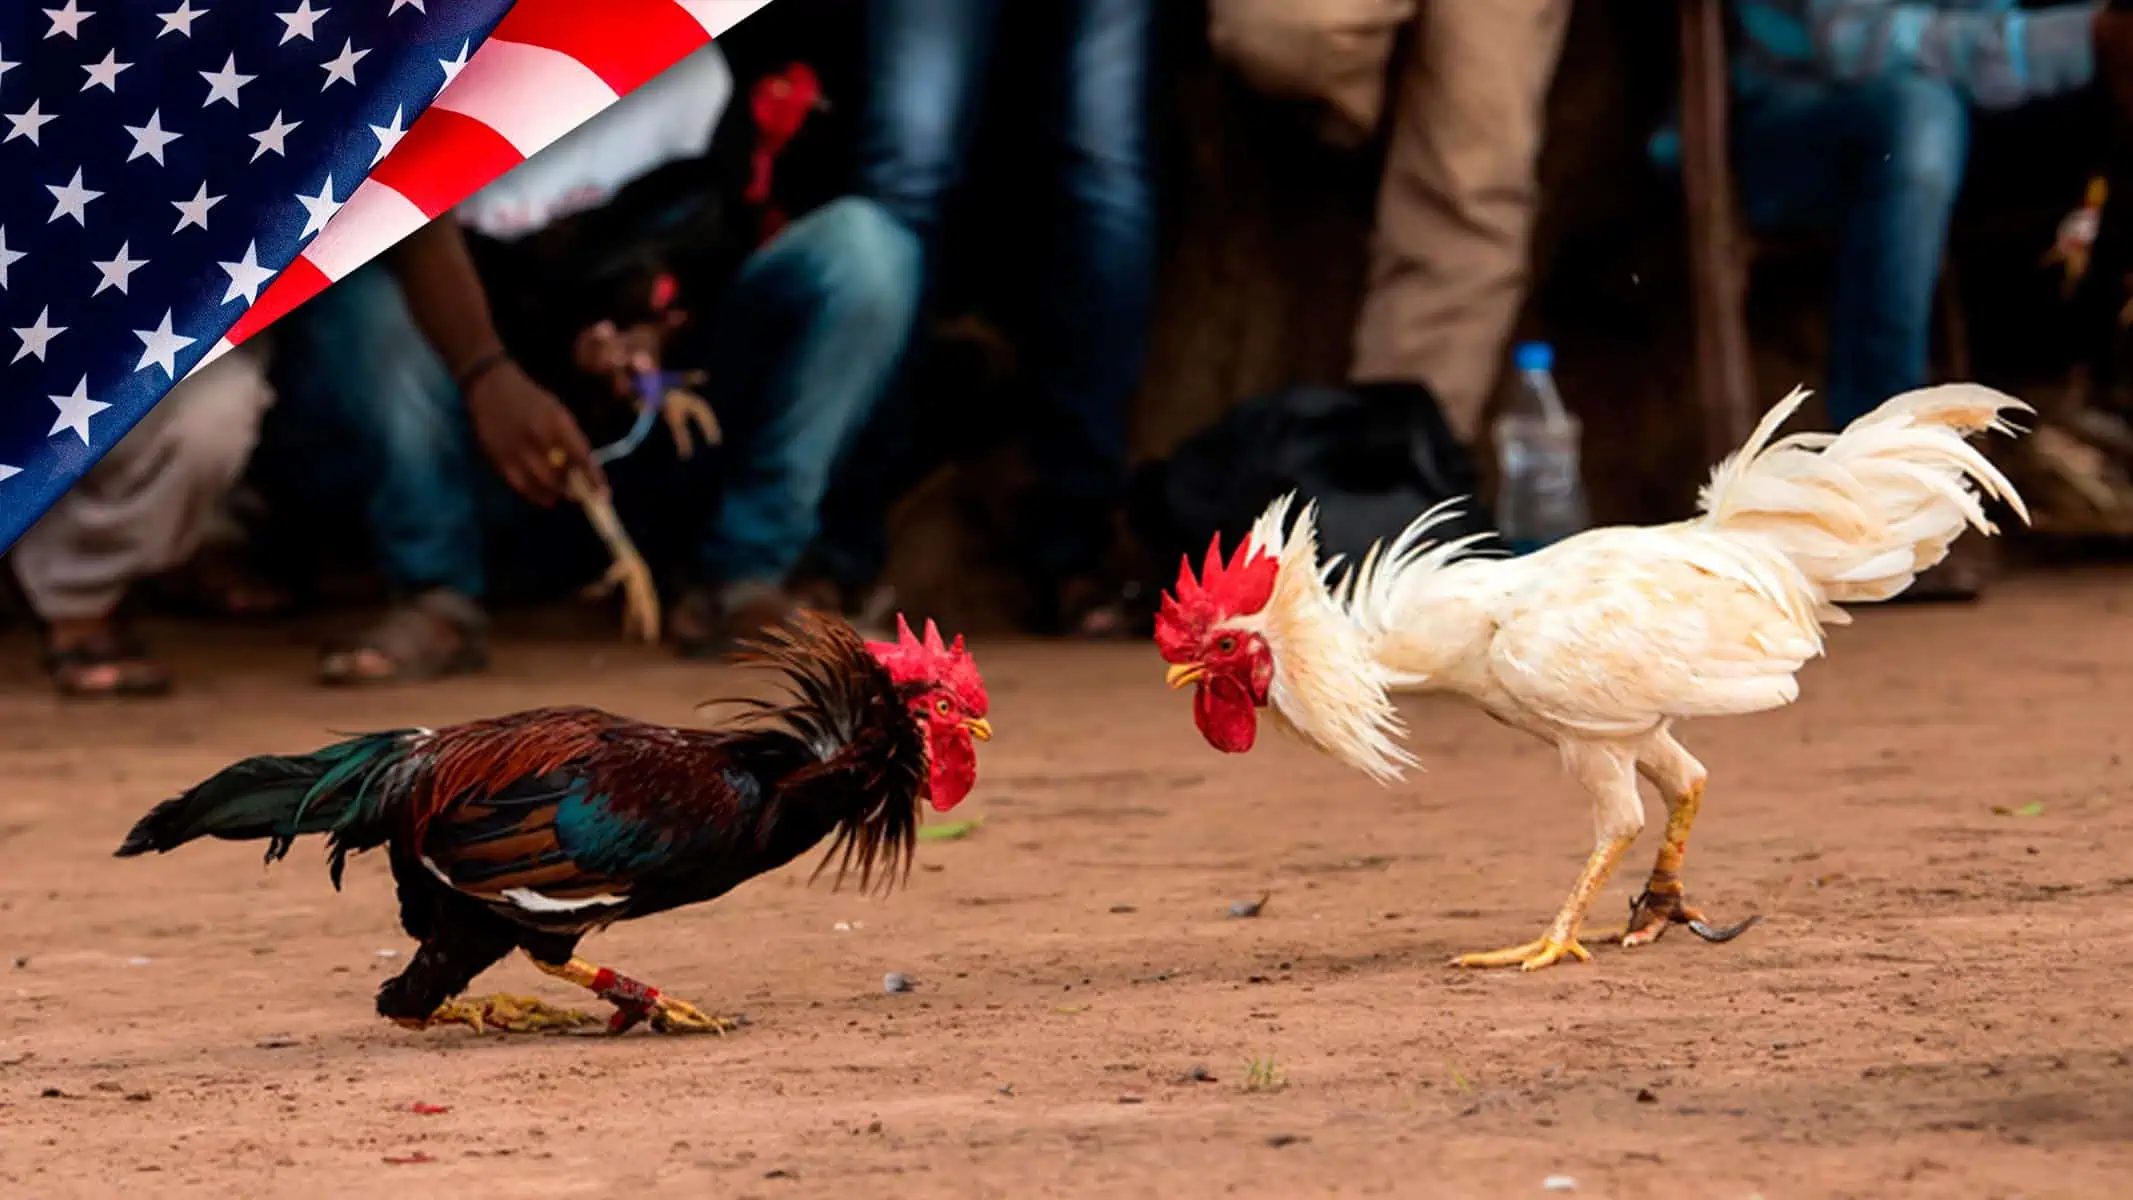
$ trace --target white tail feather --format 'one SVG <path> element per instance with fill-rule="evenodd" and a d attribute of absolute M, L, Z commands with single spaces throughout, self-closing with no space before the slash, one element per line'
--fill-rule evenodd
<path fill-rule="evenodd" d="M 1768 537 L 1824 590 L 1830 603 L 1870 602 L 1894 596 L 1941 559 L 1966 526 L 1991 535 L 1981 496 L 2006 503 L 2026 524 L 2029 512 L 2013 486 L 1967 439 L 1983 432 L 2020 433 L 2003 414 L 2031 411 L 2027 404 L 1982 385 L 1959 383 L 1921 389 L 1895 396 L 1838 434 L 1796 434 L 1773 441 L 1777 430 L 1809 394 L 1798 387 L 1766 415 L 1741 450 L 1716 467 L 1699 500 L 1705 527 Z"/>

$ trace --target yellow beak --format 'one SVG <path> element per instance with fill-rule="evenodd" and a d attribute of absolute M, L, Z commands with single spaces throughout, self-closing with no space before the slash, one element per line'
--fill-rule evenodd
<path fill-rule="evenodd" d="M 1171 666 L 1166 674 L 1166 682 L 1171 689 L 1178 689 L 1197 681 L 1206 671 L 1205 665 L 1200 663 L 1188 663 Z"/>
<path fill-rule="evenodd" d="M 992 727 L 985 718 L 972 718 L 964 722 L 966 727 L 974 738 L 981 742 L 989 742 L 993 735 Z"/>

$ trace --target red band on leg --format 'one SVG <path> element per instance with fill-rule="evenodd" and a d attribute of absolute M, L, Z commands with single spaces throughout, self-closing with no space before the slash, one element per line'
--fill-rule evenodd
<path fill-rule="evenodd" d="M 657 1001 L 660 995 L 658 989 L 607 968 L 601 968 L 596 972 L 591 988 L 600 997 L 621 1007 L 636 1007 L 647 1006 Z"/>

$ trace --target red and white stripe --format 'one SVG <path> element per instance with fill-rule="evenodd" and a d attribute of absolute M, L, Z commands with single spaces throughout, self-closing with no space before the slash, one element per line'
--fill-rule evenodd
<path fill-rule="evenodd" d="M 198 370 L 358 268 L 771 1 L 759 0 L 519 0 L 390 153 L 358 187 L 295 261 L 283 271 L 193 370 Z"/>

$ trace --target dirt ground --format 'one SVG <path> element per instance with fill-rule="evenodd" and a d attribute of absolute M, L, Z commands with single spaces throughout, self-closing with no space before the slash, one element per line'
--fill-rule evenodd
<path fill-rule="evenodd" d="M 1529 1196 L 1565 1175 L 1584 1196 L 2107 1196 L 2133 1178 L 2133 856 L 2126 707 L 2133 706 L 2133 576 L 2098 572 L 2017 580 L 1976 609 L 1869 612 L 1808 672 L 1803 703 L 1765 717 L 1686 728 L 1715 778 L 1688 861 L 1689 887 L 1720 917 L 1761 910 L 1769 920 L 1726 947 L 1686 937 L 1528 976 L 1452 971 L 1446 956 L 1527 939 L 1553 910 L 1588 846 L 1589 815 L 1544 748 L 1448 704 L 1409 710 L 1429 773 L 1388 791 L 1273 738 L 1247 759 L 1218 757 L 1197 739 L 1152 650 L 981 643 L 1000 735 L 984 752 L 972 837 L 924 846 L 911 889 L 882 902 L 809 886 L 799 865 L 708 906 L 617 929 L 589 943 L 591 955 L 753 1023 L 730 1039 L 506 1037 L 400 1031 L 371 1015 L 372 989 L 404 960 L 383 861 L 359 861 L 337 897 L 312 849 L 266 871 L 254 847 L 215 843 L 125 863 L 108 854 L 142 809 L 240 754 L 315 746 L 327 731 L 444 721 L 538 703 L 584 701 L 671 722 L 734 684 L 715 672 L 589 641 L 508 644 L 488 679 L 420 690 L 342 696 L 307 687 L 308 631 L 163 633 L 190 689 L 179 701 L 117 709 L 59 705 L 42 692 L 23 639 L 0 643 L 0 1190 L 12 1195 L 967 1196 Z M 1617 923 L 1658 836 L 1655 822 L 1595 913 Z M 513 961 L 480 983 L 573 1002 L 568 989 Z M 1265 893 L 1263 915 L 1233 920 L 1230 904 Z M 892 970 L 916 980 L 908 995 L 883 993 Z"/>

